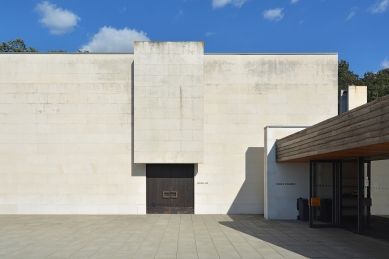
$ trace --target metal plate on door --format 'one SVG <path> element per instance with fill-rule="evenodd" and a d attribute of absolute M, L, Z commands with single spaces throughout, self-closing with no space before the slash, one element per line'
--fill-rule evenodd
<path fill-rule="evenodd" d="M 171 196 L 169 196 L 173 199 L 177 199 L 178 197 L 178 192 L 176 191 L 171 191 Z"/>
<path fill-rule="evenodd" d="M 165 199 L 169 199 L 170 197 L 170 191 L 163 191 L 163 198 Z"/>

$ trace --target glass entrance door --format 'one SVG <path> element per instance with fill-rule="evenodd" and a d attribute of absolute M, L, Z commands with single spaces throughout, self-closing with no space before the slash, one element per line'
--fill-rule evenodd
<path fill-rule="evenodd" d="M 319 227 L 338 227 L 340 223 L 340 209 L 341 203 L 340 199 L 341 173 L 341 162 L 337 161 L 311 161 L 310 166 L 310 199 L 309 203 L 310 207 L 310 227 L 314 228 Z"/>

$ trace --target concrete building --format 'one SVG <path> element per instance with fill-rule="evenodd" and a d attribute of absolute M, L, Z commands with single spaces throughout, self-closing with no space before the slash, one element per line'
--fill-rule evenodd
<path fill-rule="evenodd" d="M 346 100 L 346 108 L 352 108 L 339 115 L 307 128 L 280 138 L 274 141 L 274 135 L 286 134 L 285 129 L 271 129 L 269 141 L 275 151 L 271 150 L 268 156 L 265 174 L 269 179 L 286 179 L 300 172 L 303 178 L 304 167 L 297 171 L 297 165 L 309 165 L 309 191 L 306 206 L 300 212 L 306 211 L 306 220 L 310 222 L 310 227 L 341 227 L 357 233 L 367 235 L 389 242 L 389 179 L 388 175 L 389 143 L 389 95 L 380 98 L 367 104 L 367 86 L 348 86 L 347 93 L 343 92 L 341 98 Z M 278 206 L 273 200 L 276 194 L 268 192 L 268 202 L 274 202 L 267 206 L 274 212 L 273 208 Z M 269 177 L 271 172 L 276 175 Z M 299 204 L 304 203 L 301 199 Z M 293 162 L 295 166 L 293 171 Z"/>
<path fill-rule="evenodd" d="M 296 219 L 296 198 L 309 196 L 309 163 L 277 164 L 274 151 L 275 140 L 337 115 L 337 70 L 338 54 L 204 54 L 203 42 L 135 42 L 134 54 L 55 53 L 2 53 L 0 59 L 0 214 L 141 214 L 157 212 L 206 214 L 263 214 L 270 219 Z M 279 170 L 288 172 L 280 177 Z"/>

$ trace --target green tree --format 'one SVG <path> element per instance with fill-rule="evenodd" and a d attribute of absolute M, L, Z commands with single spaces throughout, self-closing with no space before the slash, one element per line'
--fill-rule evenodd
<path fill-rule="evenodd" d="M 9 41 L 8 43 L 4 42 L 1 43 L 0 48 L 0 52 L 39 52 L 33 47 L 27 47 L 22 39 L 18 38 L 17 39 Z"/>
<path fill-rule="evenodd" d="M 366 85 L 367 87 L 368 93 L 367 99 L 368 97 L 368 102 L 376 100 L 376 99 L 389 94 L 389 68 L 378 71 L 377 73 L 369 72 L 365 73 L 363 78 L 359 81 L 361 81 L 361 85 Z"/>
<path fill-rule="evenodd" d="M 349 69 L 349 63 L 344 60 L 340 60 L 338 64 L 338 93 L 340 97 L 340 90 L 346 90 L 348 85 L 363 85 L 367 86 L 367 100 L 368 102 L 376 100 L 376 99 L 389 94 L 389 68 L 381 70 L 376 73 L 370 72 L 366 72 L 363 78 L 359 78 L 359 76 Z"/>
<path fill-rule="evenodd" d="M 346 90 L 348 85 L 358 85 L 360 81 L 359 76 L 349 69 L 349 64 L 348 62 L 344 60 L 340 60 L 338 63 L 338 86 L 339 94 L 341 90 Z"/>
<path fill-rule="evenodd" d="M 347 90 L 348 85 L 359 85 L 360 81 L 359 76 L 349 69 L 349 63 L 345 60 L 340 60 L 338 63 L 338 114 L 340 110 L 340 96 L 341 90 Z"/>

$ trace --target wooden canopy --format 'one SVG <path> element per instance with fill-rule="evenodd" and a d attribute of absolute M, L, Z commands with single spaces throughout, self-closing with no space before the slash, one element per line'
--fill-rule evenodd
<path fill-rule="evenodd" d="M 329 160 L 346 159 L 360 157 L 365 157 L 371 160 L 389 158 L 389 95 L 381 98 L 334 117 L 312 126 L 306 129 L 276 141 L 276 152 L 277 162 L 306 162 L 310 160 Z"/>

